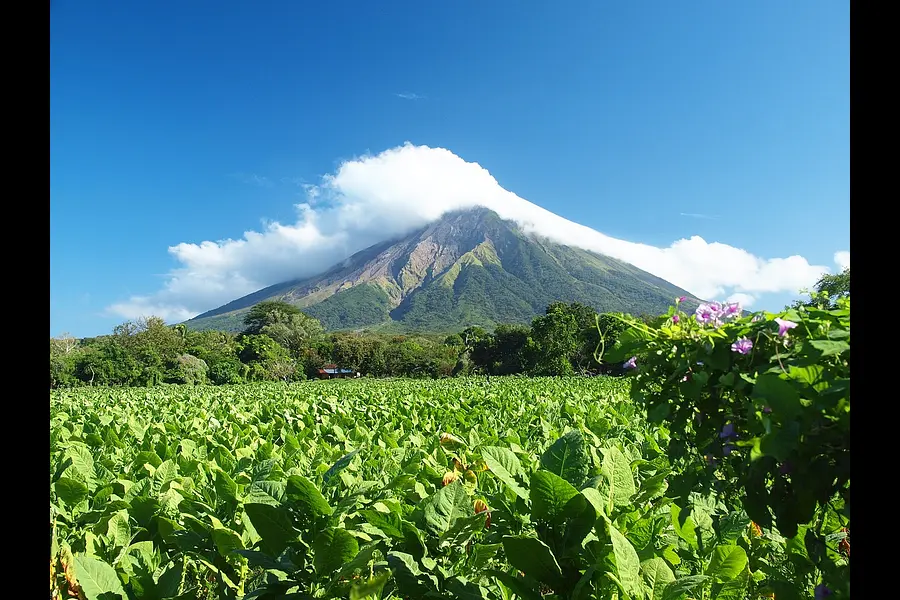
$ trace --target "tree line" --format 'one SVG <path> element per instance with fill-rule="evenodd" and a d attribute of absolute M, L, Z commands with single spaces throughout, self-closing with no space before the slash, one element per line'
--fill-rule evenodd
<path fill-rule="evenodd" d="M 182 324 L 169 326 L 161 318 L 151 317 L 116 325 L 111 335 L 81 339 L 65 335 L 50 339 L 50 388 L 86 385 L 117 386 L 149 386 L 165 383 L 196 384 L 233 384 L 258 381 L 296 381 L 314 377 L 326 363 L 374 377 L 443 377 L 474 374 L 499 375 L 519 374 L 544 375 L 566 375 L 597 372 L 600 366 L 593 357 L 602 331 L 610 344 L 622 326 L 618 319 L 578 303 L 553 303 L 529 325 L 499 324 L 492 332 L 475 326 L 447 336 L 380 334 L 376 332 L 325 332 L 320 323 L 291 304 L 267 300 L 252 307 L 243 320 L 244 330 L 238 334 L 212 330 L 194 331 Z"/>
<path fill-rule="evenodd" d="M 320 322 L 284 301 L 264 301 L 251 308 L 243 319 L 244 330 L 237 335 L 222 331 L 192 331 L 182 324 L 169 326 L 157 316 L 115 326 L 111 335 L 77 340 L 65 335 L 50 339 L 50 388 L 85 385 L 150 386 L 162 383 L 201 384 L 233 384 L 258 381 L 297 381 L 317 376 L 318 369 L 329 363 L 371 377 L 443 377 L 474 374 L 499 375 L 517 374 L 555 376 L 617 372 L 618 365 L 600 365 L 594 357 L 602 336 L 607 347 L 611 347 L 624 329 L 624 322 L 615 313 L 601 313 L 581 303 L 554 302 L 528 325 L 500 324 L 491 332 L 479 327 L 470 327 L 448 336 L 428 335 L 394 335 L 371 332 L 325 332 Z M 850 268 L 840 273 L 823 275 L 810 293 L 810 300 L 794 302 L 790 308 L 813 307 L 834 307 L 838 298 L 850 295 Z"/>

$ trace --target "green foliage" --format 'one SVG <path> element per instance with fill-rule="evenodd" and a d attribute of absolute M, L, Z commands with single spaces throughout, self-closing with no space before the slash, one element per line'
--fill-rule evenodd
<path fill-rule="evenodd" d="M 532 323 L 531 334 L 527 350 L 532 372 L 538 375 L 570 375 L 574 371 L 571 363 L 571 359 L 578 349 L 578 321 L 565 304 L 559 303 L 554 303 L 547 308 L 547 313 L 534 319 Z"/>
<path fill-rule="evenodd" d="M 849 528 L 850 487 L 850 299 L 838 297 L 833 308 L 801 308 L 776 315 L 765 313 L 707 325 L 673 308 L 648 326 L 633 319 L 610 354 L 613 361 L 635 356 L 631 397 L 647 409 L 652 419 L 671 427 L 669 457 L 683 472 L 670 483 L 682 500 L 691 492 L 716 490 L 722 499 L 740 500 L 749 518 L 764 528 L 773 527 L 786 538 L 796 540 L 808 558 L 792 566 L 794 572 L 811 580 L 821 576 L 830 589 L 847 591 L 847 563 L 838 546 L 843 520 Z"/>
<path fill-rule="evenodd" d="M 320 302 L 305 309 L 306 313 L 320 321 L 324 328 L 330 331 L 356 329 L 381 323 L 389 319 L 390 301 L 385 291 L 376 285 L 362 284 L 340 291 Z"/>
<path fill-rule="evenodd" d="M 199 358 L 188 354 L 180 355 L 176 360 L 175 377 L 177 383 L 192 384 L 201 384 L 205 382 L 207 378 L 208 368 L 206 362 Z"/>
<path fill-rule="evenodd" d="M 252 381 L 293 380 L 295 376 L 302 375 L 298 370 L 295 362 L 288 350 L 270 337 L 263 334 L 256 335 L 250 334 L 238 337 L 238 357 L 248 367 L 246 379 Z"/>
<path fill-rule="evenodd" d="M 810 300 L 805 302 L 796 301 L 791 307 L 795 309 L 808 308 L 815 308 L 832 309 L 837 308 L 839 300 L 850 296 L 850 267 L 837 274 L 826 274 L 821 277 L 810 294 Z"/>
<path fill-rule="evenodd" d="M 279 300 L 267 300 L 254 305 L 249 310 L 243 318 L 243 323 L 245 327 L 243 333 L 250 335 L 261 334 L 264 327 L 277 323 L 286 321 L 292 316 L 301 314 L 300 309 L 289 303 Z"/>
<path fill-rule="evenodd" d="M 772 589 L 781 597 L 810 597 L 817 582 L 810 565 L 821 557 L 816 528 L 804 527 L 788 540 L 768 528 L 756 535 L 736 496 L 680 492 L 674 484 L 689 468 L 666 454 L 676 430 L 648 422 L 629 399 L 629 379 L 596 378 L 474 379 L 266 383 L 244 386 L 101 390 L 85 388 L 50 392 L 50 480 L 51 588 L 61 596 L 144 598 L 272 598 L 457 597 L 508 600 L 512 597 L 581 599 L 638 598 L 755 598 Z M 825 538 L 825 552 L 837 553 L 842 536 Z M 828 521 L 823 536 L 836 525 Z"/>

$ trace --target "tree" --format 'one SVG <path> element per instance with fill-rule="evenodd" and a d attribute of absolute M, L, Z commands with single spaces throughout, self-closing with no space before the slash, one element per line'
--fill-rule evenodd
<path fill-rule="evenodd" d="M 193 331 L 187 330 L 184 339 L 186 353 L 197 357 L 205 362 L 208 367 L 207 375 L 210 381 L 215 384 L 233 384 L 240 383 L 244 380 L 241 374 L 244 367 L 237 356 L 237 344 L 235 336 L 229 333 L 220 331 Z"/>
<path fill-rule="evenodd" d="M 578 326 L 574 315 L 559 302 L 548 306 L 547 313 L 532 320 L 531 334 L 526 351 L 530 365 L 530 370 L 536 375 L 569 375 L 573 373 L 571 358 L 578 349 Z"/>
<path fill-rule="evenodd" d="M 185 353 L 177 358 L 177 364 L 175 370 L 175 379 L 177 383 L 192 384 L 200 384 L 205 383 L 209 366 L 201 359 Z"/>
<path fill-rule="evenodd" d="M 77 381 L 74 375 L 75 369 L 75 361 L 79 353 L 74 346 L 68 343 L 69 339 L 74 340 L 74 338 L 60 337 L 62 338 L 51 338 L 50 343 L 50 354 L 49 358 L 50 368 L 50 388 L 53 389 L 73 385 Z"/>
<path fill-rule="evenodd" d="M 817 282 L 814 288 L 814 291 L 810 293 L 810 300 L 806 301 L 795 301 L 790 307 L 796 309 L 803 307 L 810 308 L 816 307 L 830 310 L 836 308 L 838 299 L 843 298 L 849 298 L 850 294 L 850 267 L 837 274 L 824 274 Z"/>
<path fill-rule="evenodd" d="M 260 334 L 258 335 L 242 335 L 238 341 L 239 352 L 238 356 L 244 364 L 248 366 L 248 380 L 287 380 L 295 378 L 298 374 L 295 362 L 285 348 L 268 336 Z"/>
<path fill-rule="evenodd" d="M 243 333 L 248 334 L 259 334 L 265 326 L 270 325 L 274 323 L 287 321 L 291 315 L 301 314 L 301 311 L 295 306 L 283 301 L 269 300 L 258 303 L 253 306 L 244 317 L 243 322 L 245 326 Z"/>
<path fill-rule="evenodd" d="M 324 330 L 319 321 L 299 311 L 297 313 L 286 315 L 280 312 L 271 313 L 276 320 L 263 326 L 260 331 L 261 334 L 267 335 L 290 351 L 294 356 L 298 356 L 303 348 L 312 340 L 321 335 Z"/>

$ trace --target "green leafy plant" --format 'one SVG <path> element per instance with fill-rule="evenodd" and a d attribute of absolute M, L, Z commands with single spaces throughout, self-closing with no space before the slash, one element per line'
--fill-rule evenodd
<path fill-rule="evenodd" d="M 647 409 L 652 421 L 667 424 L 672 434 L 668 455 L 680 472 L 672 481 L 674 496 L 683 500 L 691 491 L 713 491 L 732 501 L 739 499 L 749 517 L 763 529 L 775 528 L 803 558 L 792 563 L 793 574 L 810 585 L 824 585 L 833 593 L 849 596 L 849 545 L 843 541 L 849 528 L 850 488 L 850 297 L 840 297 L 832 308 L 811 306 L 792 309 L 778 315 L 766 313 L 744 316 L 738 305 L 702 304 L 692 316 L 679 311 L 677 305 L 650 324 L 624 319 L 630 326 L 606 356 L 609 361 L 623 360 L 631 370 L 631 398 Z M 785 588 L 782 574 L 772 564 L 774 587 Z"/>

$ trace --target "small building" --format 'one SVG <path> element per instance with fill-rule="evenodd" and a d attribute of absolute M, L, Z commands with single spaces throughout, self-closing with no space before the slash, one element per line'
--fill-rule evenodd
<path fill-rule="evenodd" d="M 357 372 L 352 369 L 339 368 L 338 365 L 331 364 L 325 365 L 317 371 L 319 379 L 348 378 L 352 378 L 360 376 Z"/>

